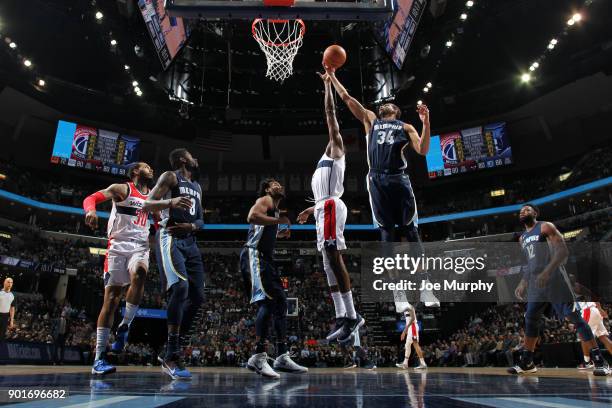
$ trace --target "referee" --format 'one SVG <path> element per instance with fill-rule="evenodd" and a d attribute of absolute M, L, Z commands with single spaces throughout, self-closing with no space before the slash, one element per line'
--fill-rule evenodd
<path fill-rule="evenodd" d="M 12 328 L 14 325 L 14 315 L 15 309 L 12 304 L 14 300 L 14 296 L 11 292 L 13 284 L 13 278 L 7 277 L 4 281 L 2 290 L 0 290 L 0 343 L 3 343 L 5 340 L 7 328 Z"/>

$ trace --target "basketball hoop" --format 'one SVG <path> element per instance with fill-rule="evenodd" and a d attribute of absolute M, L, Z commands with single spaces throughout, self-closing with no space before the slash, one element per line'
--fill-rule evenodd
<path fill-rule="evenodd" d="M 279 19 L 255 19 L 252 24 L 252 32 L 253 36 L 266 56 L 267 62 L 267 69 L 266 76 L 271 79 L 281 82 L 293 74 L 292 64 L 298 50 L 302 44 L 305 31 L 305 23 L 300 19 L 293 20 Z"/>

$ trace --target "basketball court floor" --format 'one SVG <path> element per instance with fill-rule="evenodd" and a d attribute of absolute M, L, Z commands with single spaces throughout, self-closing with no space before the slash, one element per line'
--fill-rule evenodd
<path fill-rule="evenodd" d="M 539 406 L 553 408 L 587 407 L 604 408 L 612 406 L 612 377 L 595 377 L 591 374 L 573 369 L 543 369 L 535 376 L 517 377 L 506 375 L 503 368 L 431 368 L 424 372 L 383 368 L 375 370 L 311 369 L 306 376 L 284 374 L 280 380 L 267 380 L 245 369 L 233 368 L 194 368 L 192 382 L 170 382 L 157 367 L 119 367 L 119 371 L 101 379 L 92 377 L 89 373 L 90 367 L 14 366 L 3 366 L 0 386 L 2 390 L 13 389 L 68 388 L 68 398 L 59 400 L 42 400 L 26 402 L 7 402 L 5 390 L 2 398 L 3 406 L 18 406 L 23 408 L 88 407 L 126 407 L 130 408 L 161 407 L 335 407 L 476 407 L 531 408 Z"/>

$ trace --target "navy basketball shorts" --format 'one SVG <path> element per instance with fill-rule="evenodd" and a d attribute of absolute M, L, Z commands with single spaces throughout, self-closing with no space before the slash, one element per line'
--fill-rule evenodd
<path fill-rule="evenodd" d="M 417 227 L 418 219 L 415 196 L 409 178 L 408 174 L 387 174 L 370 171 L 367 177 L 367 185 L 373 216 L 374 223 L 380 228 L 393 228 L 397 226 L 405 226 L 413 224 Z"/>
<path fill-rule="evenodd" d="M 167 291 L 174 284 L 181 280 L 188 281 L 189 285 L 195 288 L 205 287 L 204 272 L 204 268 L 199 248 L 197 246 L 195 237 L 191 236 L 183 238 L 176 237 L 169 234 L 165 228 L 160 228 L 156 234 L 156 243 L 155 248 L 156 258 L 160 274 L 161 282 L 163 291 Z"/>
<path fill-rule="evenodd" d="M 280 277 L 271 260 L 265 258 L 257 249 L 246 247 L 241 250 L 240 259 L 240 267 L 244 282 L 246 293 L 250 293 L 250 303 L 254 303 L 268 299 L 276 301 L 285 301 L 286 297 Z"/>

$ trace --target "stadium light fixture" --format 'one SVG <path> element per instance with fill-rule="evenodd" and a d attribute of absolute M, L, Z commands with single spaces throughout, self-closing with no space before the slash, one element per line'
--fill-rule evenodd
<path fill-rule="evenodd" d="M 429 91 L 429 89 L 430 88 L 427 87 L 423 88 L 423 92 L 426 93 L 430 92 Z"/>
<path fill-rule="evenodd" d="M 46 83 L 43 79 L 39 79 L 38 81 L 38 85 L 42 87 L 43 87 L 47 84 Z"/>
<path fill-rule="evenodd" d="M 529 83 L 531 80 L 532 79 L 531 74 L 527 73 L 523 73 L 521 76 L 521 81 L 524 83 Z"/>
<path fill-rule="evenodd" d="M 460 15 L 460 19 L 463 21 L 465 21 L 466 20 L 468 16 L 467 13 L 463 13 Z"/>
<path fill-rule="evenodd" d="M 447 49 L 448 48 L 452 47 L 453 43 L 453 41 L 452 40 L 448 40 L 445 45 L 446 45 Z"/>
<path fill-rule="evenodd" d="M 25 59 L 23 62 L 24 65 L 29 68 L 30 67 L 32 66 L 32 62 L 28 59 Z"/>
<path fill-rule="evenodd" d="M 115 39 L 111 39 L 110 44 L 112 45 L 110 46 L 115 46 L 117 45 L 117 41 Z"/>
<path fill-rule="evenodd" d="M 126 64 L 124 66 L 124 70 L 128 71 L 130 70 L 130 66 Z"/>
<path fill-rule="evenodd" d="M 102 20 L 103 16 L 103 13 L 99 11 L 98 10 L 95 14 L 96 21 L 97 20 Z"/>
<path fill-rule="evenodd" d="M 429 82 L 425 85 L 429 88 L 432 88 L 432 84 L 433 83 Z"/>
<path fill-rule="evenodd" d="M 466 7 L 470 8 L 474 6 L 474 1 L 470 0 L 466 2 Z"/>
<path fill-rule="evenodd" d="M 13 49 L 17 48 L 17 44 L 14 42 L 10 42 L 9 45 L 10 48 Z"/>
<path fill-rule="evenodd" d="M 133 81 L 132 84 L 133 87 L 138 87 L 139 85 L 140 84 L 136 81 Z"/>

